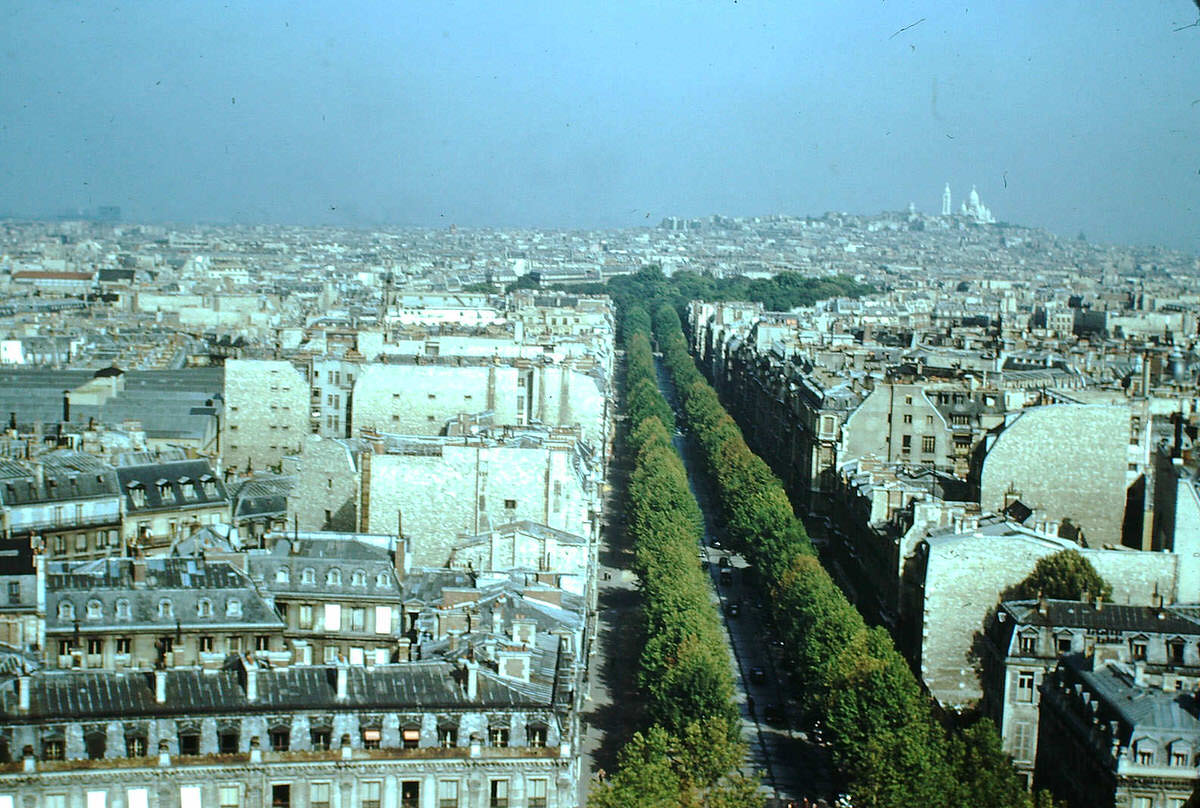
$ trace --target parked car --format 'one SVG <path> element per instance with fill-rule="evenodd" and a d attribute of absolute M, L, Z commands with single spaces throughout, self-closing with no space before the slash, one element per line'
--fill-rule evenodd
<path fill-rule="evenodd" d="M 751 668 L 749 676 L 751 682 L 755 684 L 762 684 L 766 682 L 766 676 L 764 668 L 760 666 L 755 666 Z"/>
<path fill-rule="evenodd" d="M 729 617 L 733 618 L 737 618 L 740 613 L 740 605 L 737 603 L 730 603 L 727 607 L 727 613 Z"/>

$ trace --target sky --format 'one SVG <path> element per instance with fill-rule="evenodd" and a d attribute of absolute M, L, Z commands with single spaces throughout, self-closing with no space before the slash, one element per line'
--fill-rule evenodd
<path fill-rule="evenodd" d="M 960 2 L 884 0 L 691 0 L 687 2 L 378 2 L 26 2 L 0 2 L 0 214 L 41 215 L 117 204 L 128 221 L 493 227 L 606 228 L 655 224 L 665 216 L 869 213 L 908 207 L 937 214 L 948 181 L 957 207 L 973 185 L 998 219 L 1111 243 L 1158 244 L 1200 253 L 1200 24 L 1193 0 Z"/>

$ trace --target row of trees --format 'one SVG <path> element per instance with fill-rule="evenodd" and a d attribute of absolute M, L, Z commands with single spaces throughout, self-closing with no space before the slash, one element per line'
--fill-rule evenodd
<path fill-rule="evenodd" d="M 649 266 L 634 274 L 614 277 L 605 283 L 554 285 L 555 288 L 581 294 L 608 294 L 621 311 L 628 311 L 647 302 L 666 302 L 678 308 L 692 300 L 717 301 L 747 301 L 761 303 L 768 311 L 785 311 L 831 297 L 858 297 L 874 291 L 873 287 L 858 283 L 845 276 L 814 278 L 794 272 L 783 272 L 766 279 L 749 279 L 744 277 L 718 278 L 709 273 L 678 271 L 667 278 L 658 266 Z M 519 288 L 543 288 L 529 275 L 508 286 L 508 291 Z"/>
<path fill-rule="evenodd" d="M 870 628 L 820 564 L 782 486 L 766 464 L 747 447 L 740 430 L 692 361 L 676 310 L 665 303 L 656 309 L 653 323 L 664 361 L 676 384 L 687 425 L 701 447 L 731 543 L 754 565 L 768 591 L 795 689 L 810 722 L 822 724 L 835 765 L 855 806 L 980 806 L 988 808 L 1027 808 L 1035 802 L 1023 789 L 991 723 L 983 719 L 960 732 L 949 733 L 935 720 L 931 704 L 884 628 Z M 1038 795 L 1036 805 L 1049 805 L 1048 796 Z"/>
<path fill-rule="evenodd" d="M 746 808 L 763 804 L 755 781 L 736 773 L 744 756 L 730 664 L 708 580 L 699 565 L 697 550 L 703 528 L 702 515 L 689 486 L 684 465 L 671 443 L 673 412 L 660 392 L 650 342 L 651 320 L 643 309 L 631 309 L 625 315 L 621 335 L 626 351 L 626 409 L 631 423 L 627 442 L 633 462 L 628 489 L 626 521 L 643 598 L 641 613 L 642 649 L 638 660 L 637 681 L 646 698 L 645 725 L 621 751 L 616 774 L 593 792 L 588 805 L 603 808 L 631 806 Z"/>

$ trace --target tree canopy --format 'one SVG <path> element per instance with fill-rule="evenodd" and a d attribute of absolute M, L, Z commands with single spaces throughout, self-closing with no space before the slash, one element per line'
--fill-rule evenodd
<path fill-rule="evenodd" d="M 1103 579 L 1091 563 L 1077 550 L 1067 549 L 1039 559 L 1030 575 L 1016 587 L 1015 598 L 1034 598 L 1040 596 L 1052 599 L 1079 600 L 1086 593 L 1093 597 L 1111 598 L 1112 586 Z"/>

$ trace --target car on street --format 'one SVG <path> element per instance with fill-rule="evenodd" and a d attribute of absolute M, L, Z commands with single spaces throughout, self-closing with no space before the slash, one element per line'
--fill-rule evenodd
<path fill-rule="evenodd" d="M 718 562 L 719 567 L 724 568 L 730 568 L 731 564 L 729 556 L 725 555 L 721 555 Z"/>
<path fill-rule="evenodd" d="M 729 603 L 726 610 L 729 617 L 733 618 L 737 618 L 740 613 L 740 605 L 737 603 Z"/>
<path fill-rule="evenodd" d="M 751 682 L 755 684 L 762 684 L 766 682 L 766 674 L 764 668 L 760 666 L 755 666 L 751 668 L 749 676 Z"/>
<path fill-rule="evenodd" d="M 720 585 L 731 585 L 733 581 L 732 570 L 728 568 L 723 568 L 720 573 Z"/>
<path fill-rule="evenodd" d="M 781 708 L 778 704 L 767 704 L 763 711 L 764 720 L 773 725 L 780 725 L 783 721 L 783 716 Z"/>

